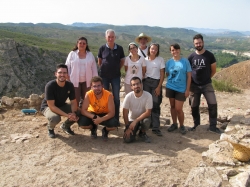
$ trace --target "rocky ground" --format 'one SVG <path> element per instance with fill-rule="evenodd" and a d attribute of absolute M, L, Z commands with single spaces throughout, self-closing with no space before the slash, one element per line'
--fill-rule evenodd
<path fill-rule="evenodd" d="M 127 144 L 123 143 L 122 137 L 124 126 L 119 127 L 118 130 L 111 133 L 108 142 L 103 142 L 101 138 L 101 126 L 98 130 L 98 138 L 94 140 L 90 138 L 90 131 L 78 129 L 77 124 L 73 125 L 73 129 L 77 135 L 70 136 L 62 132 L 58 124 L 55 130 L 57 137 L 56 139 L 50 139 L 47 134 L 45 118 L 41 114 L 33 115 L 23 115 L 20 110 L 6 109 L 1 110 L 0 119 L 0 174 L 1 178 L 0 182 L 0 186 L 183 186 L 191 168 L 198 166 L 204 162 L 202 159 L 202 152 L 207 151 L 209 145 L 220 138 L 220 135 L 211 133 L 206 130 L 208 126 L 208 116 L 205 109 L 202 115 L 202 125 L 198 127 L 195 132 L 189 132 L 185 135 L 181 135 L 178 131 L 171 133 L 167 132 L 168 125 L 164 124 L 166 120 L 170 119 L 168 99 L 164 97 L 162 105 L 161 118 L 161 130 L 163 133 L 163 137 L 158 137 L 149 130 L 148 135 L 152 138 L 152 143 L 145 143 L 139 140 L 135 143 Z M 232 116 L 236 114 L 244 114 L 250 105 L 250 90 L 244 90 L 243 94 L 235 94 L 216 92 L 218 101 L 219 115 L 228 116 Z M 190 113 L 190 109 L 187 102 L 185 102 L 184 110 L 185 114 L 185 125 L 190 128 L 193 125 Z M 202 98 L 202 107 L 206 108 L 206 101 Z M 230 186 L 227 181 L 223 181 L 223 186 Z"/>

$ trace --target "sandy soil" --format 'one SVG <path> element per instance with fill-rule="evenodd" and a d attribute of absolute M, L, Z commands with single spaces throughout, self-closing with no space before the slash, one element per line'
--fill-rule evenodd
<path fill-rule="evenodd" d="M 202 152 L 208 150 L 208 145 L 219 139 L 219 135 L 207 131 L 208 123 L 208 114 L 202 113 L 202 125 L 194 132 L 189 132 L 185 135 L 181 135 L 178 131 L 171 133 L 167 132 L 168 125 L 164 125 L 164 120 L 162 120 L 161 129 L 163 133 L 163 137 L 158 137 L 149 130 L 148 135 L 151 137 L 152 143 L 145 143 L 138 139 L 135 143 L 127 144 L 123 143 L 122 137 L 124 126 L 119 127 L 119 129 L 110 134 L 108 142 L 103 142 L 101 136 L 101 126 L 98 130 L 98 138 L 94 140 L 90 138 L 90 131 L 79 129 L 75 123 L 72 128 L 76 134 L 75 136 L 70 136 L 64 133 L 57 124 L 55 131 L 57 135 L 57 139 L 52 139 L 48 137 L 46 127 L 46 121 L 44 117 L 40 115 L 22 115 L 20 111 L 16 110 L 0 110 L 0 125 L 1 129 L 0 134 L 0 174 L 1 178 L 0 182 L 0 186 L 127 186 L 182 186 L 186 179 L 191 168 L 199 165 L 202 160 L 201 155 Z M 219 107 L 219 114 L 227 115 L 242 114 L 250 107 L 250 90 L 245 90 L 243 94 L 216 93 Z M 164 97 L 162 105 L 162 119 L 170 119 L 168 99 Z M 190 109 L 186 100 L 184 108 L 185 117 L 185 125 L 190 127 L 193 125 L 190 113 Z M 23 134 L 33 135 L 25 140 L 14 140 L 13 135 L 25 135 Z M 201 106 L 207 107 L 203 98 Z"/>

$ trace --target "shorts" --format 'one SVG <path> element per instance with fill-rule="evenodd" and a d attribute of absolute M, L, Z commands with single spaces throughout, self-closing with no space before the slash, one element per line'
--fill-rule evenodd
<path fill-rule="evenodd" d="M 165 93 L 166 97 L 170 98 L 174 98 L 175 100 L 182 101 L 186 101 L 185 93 L 178 92 L 174 90 L 167 88 L 166 89 L 166 95 Z"/>

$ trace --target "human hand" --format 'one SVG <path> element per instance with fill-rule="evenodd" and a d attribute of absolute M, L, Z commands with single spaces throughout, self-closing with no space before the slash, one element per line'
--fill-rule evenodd
<path fill-rule="evenodd" d="M 185 97 L 186 99 L 189 95 L 189 90 L 186 90 L 185 93 Z"/>
<path fill-rule="evenodd" d="M 154 90 L 155 96 L 159 96 L 161 91 L 161 87 L 158 87 Z"/>
<path fill-rule="evenodd" d="M 102 121 L 102 118 L 97 115 L 95 116 L 97 117 L 91 120 L 93 121 L 95 125 L 99 125 Z"/>
<path fill-rule="evenodd" d="M 77 114 L 74 113 L 69 113 L 68 115 L 68 119 L 71 121 L 78 121 L 79 117 L 75 115 Z"/>

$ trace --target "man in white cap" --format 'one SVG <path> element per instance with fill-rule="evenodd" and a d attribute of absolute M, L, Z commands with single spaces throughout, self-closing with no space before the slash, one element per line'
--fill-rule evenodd
<path fill-rule="evenodd" d="M 138 37 L 137 36 L 135 40 L 138 44 L 139 42 L 138 55 L 139 55 L 145 58 L 147 57 L 148 48 L 147 43 L 148 43 L 152 40 L 151 37 L 150 37 L 143 33 L 141 33 Z"/>

